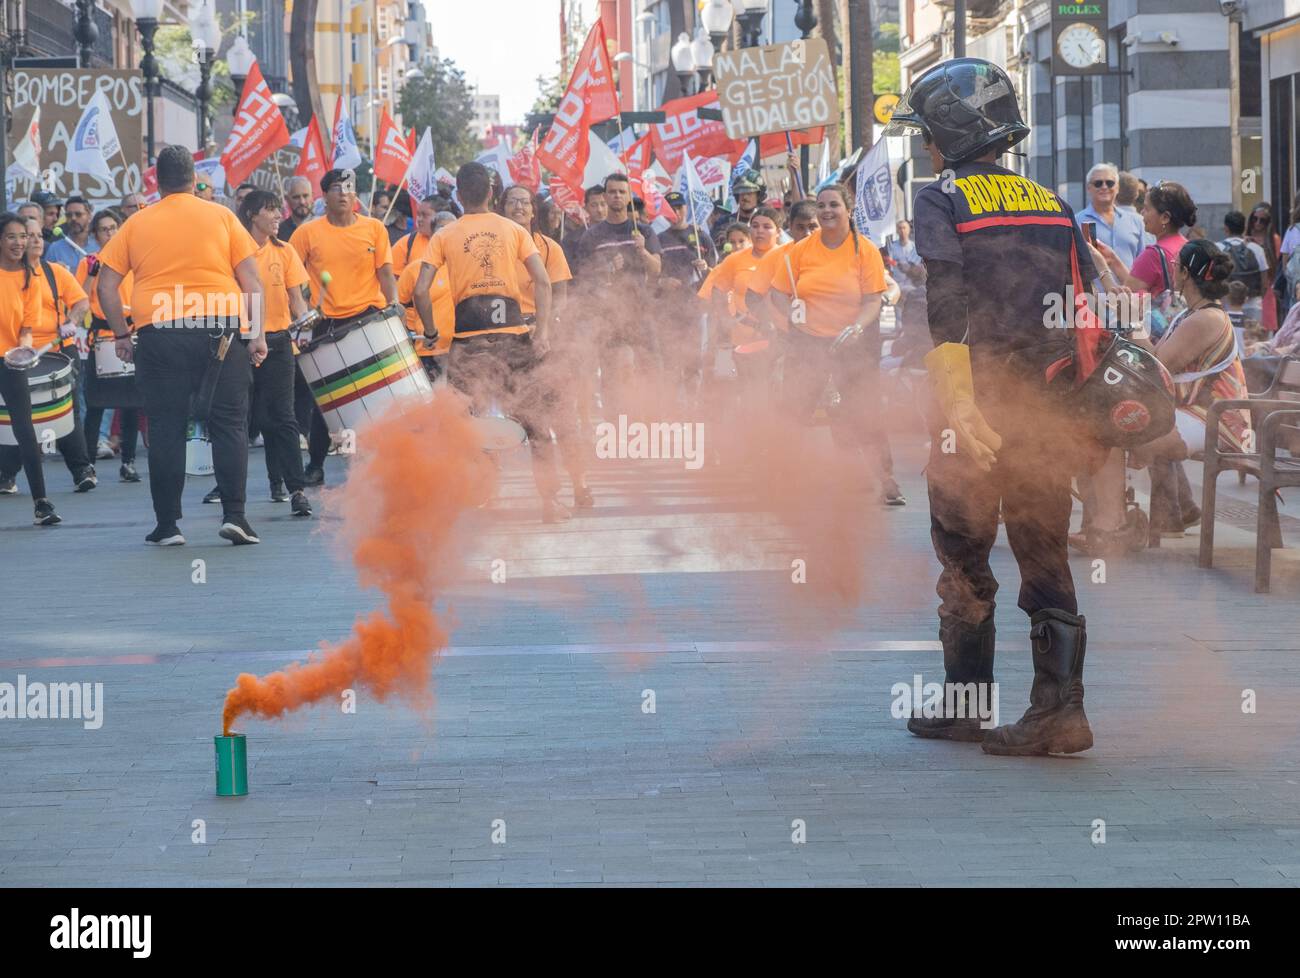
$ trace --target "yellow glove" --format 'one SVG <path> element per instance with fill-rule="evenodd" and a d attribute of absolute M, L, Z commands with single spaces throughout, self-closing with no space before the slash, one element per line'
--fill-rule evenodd
<path fill-rule="evenodd" d="M 992 463 L 996 462 L 996 452 L 1001 449 L 1002 439 L 988 424 L 975 404 L 969 347 L 963 344 L 949 342 L 940 345 L 925 356 L 924 362 L 943 412 L 956 435 L 959 447 L 968 454 L 982 471 L 990 471 Z"/>

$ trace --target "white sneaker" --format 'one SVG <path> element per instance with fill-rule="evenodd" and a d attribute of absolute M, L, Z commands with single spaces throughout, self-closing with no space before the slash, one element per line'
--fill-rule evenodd
<path fill-rule="evenodd" d="M 106 439 L 101 438 L 98 443 L 96 453 L 97 460 L 110 459 L 115 455 L 114 451 Z"/>

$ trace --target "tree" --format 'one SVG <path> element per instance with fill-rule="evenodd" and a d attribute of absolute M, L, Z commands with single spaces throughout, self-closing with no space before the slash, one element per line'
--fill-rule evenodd
<path fill-rule="evenodd" d="M 461 164 L 473 160 L 482 150 L 481 141 L 473 131 L 474 116 L 473 93 L 462 72 L 451 59 L 440 59 L 421 69 L 424 76 L 408 79 L 402 91 L 398 108 L 405 125 L 414 128 L 419 135 L 429 127 L 438 163 L 454 172 Z"/>

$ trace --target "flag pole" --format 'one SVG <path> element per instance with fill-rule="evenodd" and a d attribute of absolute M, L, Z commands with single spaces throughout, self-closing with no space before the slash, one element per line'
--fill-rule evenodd
<path fill-rule="evenodd" d="M 414 161 L 413 157 L 411 163 L 408 163 L 407 169 L 404 173 L 401 181 L 391 197 L 389 206 L 381 222 L 386 224 L 387 220 L 391 213 L 401 192 L 402 187 L 407 185 L 407 179 L 409 175 L 409 170 Z"/>

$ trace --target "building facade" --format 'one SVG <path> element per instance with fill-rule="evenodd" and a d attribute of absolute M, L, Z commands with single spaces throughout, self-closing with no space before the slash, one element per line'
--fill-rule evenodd
<path fill-rule="evenodd" d="M 1260 44 L 1259 73 L 1262 123 L 1259 137 L 1262 159 L 1261 190 L 1273 204 L 1275 216 L 1281 227 L 1286 227 L 1300 200 L 1300 125 L 1296 122 L 1300 109 L 1300 0 L 1249 0 L 1236 12 L 1242 31 L 1251 34 Z"/>

